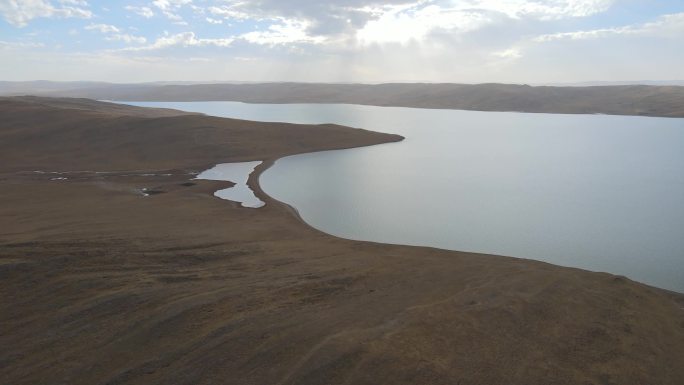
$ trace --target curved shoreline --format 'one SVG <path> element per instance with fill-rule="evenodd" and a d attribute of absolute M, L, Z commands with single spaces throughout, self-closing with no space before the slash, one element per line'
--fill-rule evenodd
<path fill-rule="evenodd" d="M 355 146 L 328 150 L 315 151 L 290 154 L 278 157 L 265 159 L 250 173 L 247 183 L 248 187 L 266 204 L 262 209 L 272 203 L 281 206 L 291 213 L 296 219 L 310 229 L 314 230 L 325 235 L 340 239 L 359 242 L 367 242 L 379 244 L 387 244 L 387 243 L 350 239 L 345 238 L 330 234 L 313 226 L 304 220 L 297 208 L 285 202 L 279 200 L 266 193 L 259 183 L 259 179 L 263 173 L 271 167 L 279 160 L 286 157 L 306 154 L 310 154 L 322 152 L 333 151 L 347 150 L 356 148 L 367 147 L 397 143 L 405 140 L 405 137 L 395 134 L 398 140 L 368 145 Z M 403 246 L 410 246 L 408 245 L 400 245 Z"/>
<path fill-rule="evenodd" d="M 263 173 L 274 165 L 279 160 L 287 157 L 306 154 L 312 154 L 322 152 L 345 150 L 356 148 L 367 147 L 402 142 L 405 138 L 392 142 L 358 146 L 329 150 L 313 151 L 287 155 L 263 160 L 250 174 L 247 183 L 248 187 L 253 191 L 255 195 L 266 204 L 258 209 L 267 207 L 272 204 L 277 205 L 289 212 L 297 221 L 309 229 L 324 235 L 338 239 L 355 242 L 361 242 L 380 245 L 407 247 L 415 247 L 439 250 L 443 251 L 504 258 L 548 264 L 555 267 L 567 269 L 575 269 L 591 273 L 608 274 L 617 277 L 623 277 L 645 286 L 651 287 L 658 290 L 662 290 L 678 296 L 684 294 L 673 290 L 656 286 L 619 274 L 606 271 L 602 271 L 590 270 L 582 267 L 568 266 L 561 265 L 537 259 L 474 251 L 470 251 L 442 248 L 436 246 L 422 245 L 415 245 L 374 241 L 359 239 L 347 238 L 326 232 L 312 225 L 305 220 L 300 213 L 297 208 L 290 204 L 279 200 L 268 194 L 260 185 L 259 180 Z"/>
<path fill-rule="evenodd" d="M 298 220 L 309 228 L 327 235 L 332 235 L 324 232 L 314 227 L 305 221 L 297 209 L 293 206 L 285 202 L 279 200 L 273 197 L 264 191 L 259 182 L 259 179 L 263 173 L 275 164 L 280 159 L 285 157 L 280 157 L 278 158 L 266 160 L 256 167 L 249 177 L 247 184 L 258 197 L 260 199 L 265 202 L 266 205 L 273 204 L 280 205 L 289 211 Z"/>

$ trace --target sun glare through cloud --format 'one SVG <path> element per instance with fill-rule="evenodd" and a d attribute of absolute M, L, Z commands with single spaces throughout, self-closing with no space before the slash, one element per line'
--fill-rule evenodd
<path fill-rule="evenodd" d="M 168 0 L 111 2 L 78 0 L 43 0 L 21 1 L 0 0 L 0 48 L 3 58 L 0 69 L 12 79 L 59 76 L 63 80 L 79 78 L 141 81 L 186 78 L 205 80 L 248 78 L 252 80 L 280 80 L 294 73 L 300 81 L 345 81 L 351 78 L 368 82 L 417 80 L 463 82 L 499 81 L 504 82 L 556 82 L 560 73 L 564 74 L 564 81 L 646 79 L 672 79 L 681 77 L 679 62 L 684 62 L 684 4 L 677 1 L 553 0 L 341 0 L 318 2 L 275 0 Z M 656 72 L 635 63 L 638 52 L 645 52 L 661 65 Z M 187 71 L 188 58 L 201 65 L 194 71 Z M 607 61 L 604 66 L 591 66 L 596 60 Z M 305 60 L 307 71 L 295 70 Z M 334 72 L 326 70 L 334 67 L 342 69 Z"/>

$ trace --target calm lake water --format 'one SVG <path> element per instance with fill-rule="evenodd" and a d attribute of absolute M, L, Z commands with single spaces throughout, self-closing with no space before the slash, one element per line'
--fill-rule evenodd
<path fill-rule="evenodd" d="M 340 237 L 390 243 L 418 245 L 529 258 L 569 266 L 624 275 L 652 285 L 684 292 L 684 119 L 583 115 L 564 115 L 437 110 L 341 105 L 256 105 L 228 102 L 198 102 L 194 103 L 133 103 L 144 106 L 165 107 L 249 120 L 303 123 L 334 123 L 406 136 L 404 142 L 355 149 L 305 154 L 281 159 L 261 176 L 261 185 L 268 194 L 297 208 L 304 219 L 314 227 Z"/>

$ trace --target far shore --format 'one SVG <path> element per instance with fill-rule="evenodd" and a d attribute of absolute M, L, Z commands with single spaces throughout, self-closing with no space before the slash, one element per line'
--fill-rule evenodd
<path fill-rule="evenodd" d="M 684 117 L 684 86 L 635 84 L 628 85 L 574 86 L 533 86 L 522 84 L 395 83 L 375 84 L 285 83 L 259 83 L 237 84 L 218 83 L 198 84 L 132 84 L 45 82 L 0 82 L 0 96 L 34 95 L 56 97 L 73 97 L 106 100 L 149 102 L 233 101 L 237 102 L 270 104 L 309 103 L 348 104 L 421 108 L 568 114 L 597 114 L 663 117 Z"/>

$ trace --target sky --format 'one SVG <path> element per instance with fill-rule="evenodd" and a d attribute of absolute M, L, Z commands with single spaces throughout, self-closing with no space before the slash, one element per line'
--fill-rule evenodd
<path fill-rule="evenodd" d="M 84 80 L 117 82 L 178 81 L 295 81 L 318 82 L 448 82 L 471 83 L 495 82 L 536 84 L 593 81 L 684 80 L 684 0 L 227 0 L 133 0 L 111 1 L 79 0 L 0 0 L 0 80 Z"/>

